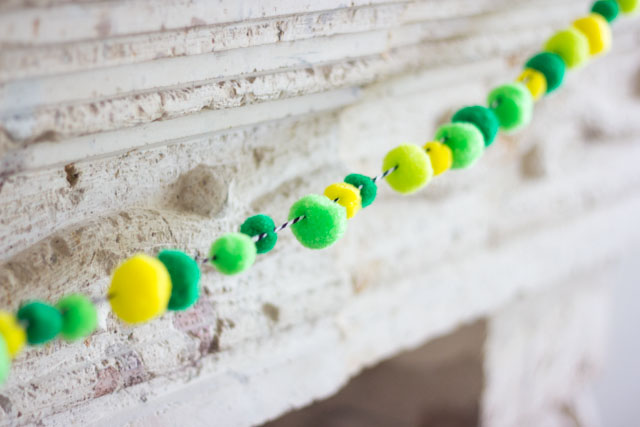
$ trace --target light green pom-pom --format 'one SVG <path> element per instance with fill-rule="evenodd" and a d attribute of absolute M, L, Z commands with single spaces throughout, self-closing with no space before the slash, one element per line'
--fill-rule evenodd
<path fill-rule="evenodd" d="M 492 144 L 498 131 L 499 123 L 497 118 L 492 110 L 482 106 L 475 105 L 462 108 L 456 112 L 452 118 L 451 122 L 467 122 L 476 126 L 483 136 L 484 142 L 484 146 L 487 147 Z"/>
<path fill-rule="evenodd" d="M 516 82 L 500 86 L 492 90 L 488 97 L 488 104 L 497 116 L 500 123 L 500 128 L 507 132 L 515 131 L 525 126 L 531 121 L 534 103 L 530 92 L 525 85 Z"/>
<path fill-rule="evenodd" d="M 445 124 L 439 127 L 435 136 L 436 140 L 441 141 L 451 149 L 453 158 L 452 168 L 456 169 L 469 167 L 478 159 L 480 158 L 484 151 L 484 139 L 482 134 L 475 125 L 463 122 Z"/>
<path fill-rule="evenodd" d="M 233 232 L 235 233 L 228 233 L 217 239 L 213 244 L 210 251 L 211 262 L 217 270 L 224 274 L 230 275 L 239 273 L 247 269 L 254 263 L 256 255 L 256 247 L 251 237 L 247 236 L 246 234 Z"/>
<path fill-rule="evenodd" d="M 557 54 L 550 52 L 542 52 L 535 55 L 528 60 L 525 65 L 525 68 L 530 68 L 540 72 L 545 76 L 547 87 L 546 93 L 549 93 L 555 90 L 562 84 L 564 77 L 566 66 L 562 58 Z"/>
<path fill-rule="evenodd" d="M 164 250 L 159 253 L 157 257 L 165 266 L 169 274 L 171 282 L 171 294 L 167 308 L 176 311 L 184 310 L 192 306 L 198 299 L 200 292 L 200 270 L 196 261 L 191 257 L 181 251 L 175 250 Z"/>
<path fill-rule="evenodd" d="M 4 383 L 9 375 L 11 363 L 11 356 L 9 352 L 8 347 L 3 337 L 0 334 L 0 385 Z"/>
<path fill-rule="evenodd" d="M 640 0 L 617 0 L 618 3 L 620 7 L 620 9 L 623 13 L 628 14 L 638 12 L 639 9 L 640 11 Z"/>
<path fill-rule="evenodd" d="M 331 245 L 341 238 L 345 232 L 347 227 L 346 211 L 344 207 L 323 196 L 312 194 L 303 197 L 294 203 L 291 207 L 289 213 L 289 220 L 303 216 L 305 218 L 291 226 L 292 231 L 297 240 L 304 246 L 311 249 L 320 249 L 325 248 Z"/>
<path fill-rule="evenodd" d="M 26 323 L 26 329 L 28 344 L 35 345 L 42 344 L 55 338 L 61 331 L 63 322 L 61 312 L 54 307 L 41 301 L 32 301 L 22 306 L 18 311 L 16 316 L 18 320 Z"/>
<path fill-rule="evenodd" d="M 429 156 L 423 148 L 414 144 L 403 144 L 393 149 L 387 153 L 383 161 L 383 166 L 382 170 L 385 171 L 397 166 L 397 169 L 386 177 L 388 184 L 396 191 L 403 194 L 408 194 L 416 191 L 426 185 L 433 175 L 433 170 Z"/>
<path fill-rule="evenodd" d="M 273 249 L 277 241 L 278 237 L 277 233 L 274 232 L 275 226 L 273 219 L 266 215 L 260 214 L 247 218 L 240 228 L 240 232 L 248 235 L 252 237 L 260 235 L 264 233 L 265 237 L 255 242 L 258 254 L 266 253 Z"/>
<path fill-rule="evenodd" d="M 561 57 L 568 68 L 573 68 L 583 64 L 590 58 L 590 51 L 589 42 L 586 36 L 576 28 L 571 27 L 557 32 L 546 42 L 544 49 L 549 52 L 555 53 Z"/>
<path fill-rule="evenodd" d="M 56 307 L 62 315 L 62 325 L 61 334 L 65 339 L 70 341 L 86 337 L 94 331 L 97 325 L 97 311 L 90 299 L 83 295 L 77 294 L 72 294 L 61 299 L 56 305 Z"/>

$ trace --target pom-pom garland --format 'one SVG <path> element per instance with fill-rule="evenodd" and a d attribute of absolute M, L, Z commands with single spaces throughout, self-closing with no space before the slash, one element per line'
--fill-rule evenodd
<path fill-rule="evenodd" d="M 589 42 L 586 36 L 575 27 L 571 27 L 564 30 L 559 31 L 552 36 L 546 43 L 544 47 L 545 50 L 556 54 L 560 56 L 568 68 L 574 68 L 582 65 L 589 59 Z"/>
<path fill-rule="evenodd" d="M 176 250 L 163 250 L 158 255 L 158 259 L 163 263 L 169 274 L 171 285 L 171 293 L 167 308 L 170 310 L 179 311 L 184 310 L 190 307 L 195 303 L 199 296 L 200 290 L 200 270 L 195 260 L 183 252 Z"/>
<path fill-rule="evenodd" d="M 486 147 L 490 146 L 494 141 L 499 129 L 499 122 L 494 112 L 490 109 L 482 106 L 477 105 L 465 107 L 457 111 L 453 116 L 451 120 L 453 122 L 467 122 L 476 126 L 483 136 L 485 148 Z"/>
<path fill-rule="evenodd" d="M 377 186 L 371 178 L 364 175 L 358 174 L 350 174 L 344 178 L 344 182 L 350 184 L 359 189 L 361 198 L 361 204 L 362 208 L 366 208 L 368 206 L 372 204 L 375 199 L 377 194 Z"/>
<path fill-rule="evenodd" d="M 28 343 L 32 345 L 36 345 L 43 344 L 55 338 L 61 332 L 63 322 L 61 313 L 54 307 L 42 301 L 33 301 L 21 306 L 17 313 L 17 318 L 20 322 L 24 322 L 26 325 L 25 329 Z"/>
<path fill-rule="evenodd" d="M 210 250 L 210 258 L 211 262 L 219 272 L 228 275 L 238 274 L 251 266 L 255 260 L 257 252 L 256 246 L 254 242 L 250 237 L 243 233 L 236 232 L 234 233 L 228 233 L 217 239 L 213 244 Z"/>
<path fill-rule="evenodd" d="M 170 276 L 164 264 L 159 260 L 144 254 L 136 254 L 118 266 L 114 272 L 108 294 L 111 307 L 114 313 L 125 322 L 134 324 L 144 322 L 160 315 L 166 310 L 171 293 L 171 283 Z"/>
<path fill-rule="evenodd" d="M 257 253 L 259 254 L 263 254 L 272 250 L 277 242 L 278 235 L 275 231 L 275 224 L 272 218 L 266 215 L 260 214 L 247 218 L 240 228 L 240 232 L 246 234 L 251 237 L 260 236 L 259 240 L 255 242 Z"/>
<path fill-rule="evenodd" d="M 359 211 L 362 206 L 362 202 L 360 192 L 358 188 L 350 184 L 342 182 L 343 183 L 338 183 L 332 184 L 325 189 L 324 194 L 327 198 L 336 202 L 345 208 L 347 219 L 351 219 Z"/>
<path fill-rule="evenodd" d="M 597 0 L 593 5 L 590 12 L 596 13 L 600 15 L 604 18 L 610 23 L 614 21 L 617 17 L 619 13 L 619 8 L 618 3 L 614 0 Z"/>
<path fill-rule="evenodd" d="M 0 312 L 0 336 L 4 339 L 11 357 L 15 357 L 21 350 L 24 346 L 26 341 L 26 332 L 19 323 L 15 316 L 10 313 L 2 311 L 4 312 Z"/>
<path fill-rule="evenodd" d="M 294 203 L 289 212 L 289 220 L 276 228 L 272 218 L 260 214 L 249 218 L 241 225 L 239 233 L 227 233 L 214 242 L 205 263 L 210 263 L 222 274 L 236 274 L 244 271 L 254 263 L 256 255 L 268 252 L 276 245 L 278 233 L 289 227 L 300 244 L 310 249 L 321 249 L 332 245 L 345 234 L 347 221 L 361 208 L 371 205 L 377 196 L 377 181 L 384 179 L 399 193 L 409 194 L 425 186 L 433 176 L 439 176 L 450 169 L 457 169 L 471 166 L 493 142 L 499 128 L 503 131 L 513 131 L 525 126 L 531 118 L 534 101 L 562 85 L 566 68 L 574 68 L 585 63 L 589 57 L 604 53 L 610 48 L 611 38 L 609 23 L 613 22 L 621 11 L 626 14 L 639 11 L 640 0 L 598 0 L 592 5 L 591 14 L 575 21 L 572 27 L 558 32 L 547 41 L 544 52 L 537 53 L 526 62 L 524 70 L 514 83 L 503 85 L 491 91 L 487 99 L 488 107 L 476 106 L 462 108 L 452 118 L 452 123 L 440 126 L 434 139 L 421 147 L 407 143 L 391 150 L 383 160 L 383 172 L 373 178 L 358 174 L 350 174 L 340 183 L 327 187 L 326 196 L 308 195 Z M 199 257 L 192 258 L 180 251 L 164 250 L 156 258 L 143 254 L 136 254 L 115 268 L 106 298 L 114 314 L 122 321 L 133 324 L 147 321 L 162 314 L 167 310 L 183 310 L 192 306 L 200 295 L 200 278 Z M 55 306 L 41 301 L 33 301 L 23 304 L 14 315 L 8 312 L 0 312 L 0 384 L 7 378 L 12 358 L 17 356 L 27 342 L 31 345 L 42 345 L 59 336 L 67 340 L 75 340 L 91 334 L 97 326 L 96 302 L 78 293 L 61 298 Z"/>
<path fill-rule="evenodd" d="M 536 70 L 530 68 L 526 68 L 520 75 L 517 79 L 517 81 L 525 85 L 529 91 L 534 101 L 538 100 L 541 96 L 545 94 L 547 90 L 547 85 L 545 76 L 540 72 Z"/>
<path fill-rule="evenodd" d="M 495 113 L 500 123 L 500 127 L 503 131 L 508 132 L 516 131 L 527 125 L 530 121 L 532 117 L 533 107 L 533 98 L 526 86 L 518 82 L 498 86 L 490 92 L 488 96 L 487 102 L 490 107 Z"/>
<path fill-rule="evenodd" d="M 549 52 L 541 52 L 532 57 L 526 62 L 525 67 L 534 70 L 538 71 L 544 75 L 546 84 L 546 93 L 549 93 L 561 86 L 565 74 L 566 66 L 562 58 L 557 54 Z"/>
<path fill-rule="evenodd" d="M 289 219 L 294 222 L 291 226 L 293 234 L 300 243 L 305 247 L 311 249 L 322 249 L 330 246 L 340 239 L 345 232 L 347 227 L 347 214 L 345 208 L 324 196 L 310 194 L 300 199 L 293 204 L 289 212 Z"/>
<path fill-rule="evenodd" d="M 453 161 L 453 154 L 450 147 L 438 141 L 432 141 L 425 144 L 424 149 L 427 153 L 430 159 L 434 176 L 442 174 L 451 168 Z"/>
<path fill-rule="evenodd" d="M 433 175 L 433 171 L 429 156 L 423 148 L 414 144 L 403 144 L 393 149 L 387 153 L 383 161 L 383 171 L 393 168 L 398 168 L 395 172 L 386 177 L 387 182 L 393 189 L 402 194 L 409 194 L 414 192 L 426 185 Z"/>
<path fill-rule="evenodd" d="M 484 140 L 482 134 L 477 127 L 472 124 L 463 122 L 458 122 L 441 125 L 436 132 L 435 138 L 440 141 L 451 149 L 453 160 L 451 168 L 456 169 L 465 168 L 469 167 L 480 158 L 484 151 Z"/>
<path fill-rule="evenodd" d="M 589 47 L 589 52 L 591 56 L 594 56 L 605 53 L 610 49 L 612 36 L 608 22 L 600 15 L 594 13 L 574 21 L 573 26 L 581 32 L 587 39 Z"/>
<path fill-rule="evenodd" d="M 56 309 L 58 309 L 62 316 L 62 323 L 61 334 L 66 340 L 71 341 L 83 338 L 89 335 L 95 330 L 97 323 L 97 312 L 92 301 L 84 295 L 78 294 L 72 294 L 61 299 L 56 305 Z"/>

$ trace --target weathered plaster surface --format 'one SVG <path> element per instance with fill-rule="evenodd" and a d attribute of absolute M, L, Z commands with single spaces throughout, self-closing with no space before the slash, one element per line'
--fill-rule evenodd
<path fill-rule="evenodd" d="M 208 2 L 108 2 L 45 0 L 8 2 L 0 7 L 0 300 L 8 310 L 30 297 L 54 300 L 71 291 L 101 296 L 114 266 L 132 253 L 175 246 L 202 255 L 218 234 L 235 229 L 247 216 L 261 211 L 283 221 L 292 202 L 308 192 L 318 193 L 350 171 L 376 174 L 383 154 L 397 142 L 424 142 L 458 106 L 482 102 L 490 86 L 516 77 L 522 63 L 553 30 L 588 8 L 586 1 L 489 1 L 353 2 L 348 5 L 332 0 L 269 2 L 224 2 L 213 10 Z M 0 391 L 0 425 L 40 423 L 46 425 L 92 424 L 173 425 L 189 420 L 192 424 L 253 425 L 332 393 L 363 368 L 482 317 L 496 317 L 489 329 L 500 330 L 517 315 L 513 300 L 553 294 L 557 284 L 573 283 L 570 290 L 589 302 L 594 288 L 583 291 L 573 278 L 611 268 L 612 261 L 640 248 L 640 231 L 634 224 L 640 211 L 640 152 L 639 33 L 636 19 L 615 27 L 612 54 L 569 76 L 565 89 L 537 104 L 533 125 L 518 135 L 502 136 L 474 169 L 447 174 L 413 197 L 399 197 L 382 184 L 379 200 L 350 221 L 347 236 L 333 248 L 320 252 L 304 250 L 285 232 L 276 249 L 241 277 L 223 277 L 204 267 L 202 298 L 194 309 L 135 328 L 125 327 L 102 306 L 99 331 L 82 343 L 57 342 L 25 352 L 15 361 L 9 382 Z M 494 354 L 487 350 L 487 384 L 503 384 L 492 368 Z M 485 400 L 487 413 L 507 393 L 497 386 Z M 587 347 L 574 346 L 575 352 L 598 362 Z M 511 421 L 508 413 L 495 415 L 495 419 Z M 513 407 L 526 407 L 516 395 Z M 548 406 L 531 407 L 542 415 Z"/>

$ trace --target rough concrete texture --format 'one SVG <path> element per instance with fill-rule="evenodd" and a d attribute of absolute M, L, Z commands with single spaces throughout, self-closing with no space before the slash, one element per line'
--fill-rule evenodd
<path fill-rule="evenodd" d="M 308 192 L 318 193 L 350 171 L 375 175 L 385 152 L 397 143 L 428 141 L 437 126 L 462 105 L 481 103 L 492 85 L 511 80 L 550 33 L 589 9 L 589 1 L 352 1 L 348 7 L 334 0 L 241 2 L 123 1 L 11 0 L 0 5 L 0 295 L 3 309 L 16 309 L 22 300 L 37 297 L 53 301 L 69 292 L 103 295 L 115 264 L 139 250 L 154 254 L 161 248 L 177 247 L 202 256 L 216 236 L 236 229 L 248 215 L 263 212 L 283 221 L 292 202 Z M 99 331 L 81 343 L 57 342 L 27 351 L 16 359 L 9 382 L 0 390 L 0 425 L 116 424 L 151 425 L 199 424 L 254 425 L 333 393 L 362 369 L 479 318 L 499 316 L 517 299 L 526 299 L 588 271 L 606 271 L 614 260 L 640 247 L 640 229 L 634 226 L 640 207 L 640 121 L 640 64 L 638 20 L 622 20 L 614 28 L 614 51 L 568 77 L 566 87 L 537 104 L 533 125 L 517 135 L 501 136 L 474 169 L 447 174 L 413 197 L 400 197 L 382 184 L 378 201 L 351 220 L 344 240 L 325 252 L 302 250 L 291 235 L 284 232 L 275 250 L 259 259 L 249 273 L 226 278 L 203 268 L 203 296 L 194 308 L 133 329 L 121 324 L 102 306 Z M 484 401 L 489 409 L 500 397 L 521 408 L 526 397 L 505 391 Z M 534 406 L 541 418 L 549 406 Z M 485 377 L 493 378 L 488 358 Z"/>

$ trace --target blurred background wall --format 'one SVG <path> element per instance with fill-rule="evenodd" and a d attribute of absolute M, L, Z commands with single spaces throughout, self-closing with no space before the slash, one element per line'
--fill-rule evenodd
<path fill-rule="evenodd" d="M 381 184 L 377 201 L 351 221 L 346 236 L 329 251 L 303 251 L 289 233 L 246 274 L 227 278 L 203 268 L 203 296 L 194 308 L 133 329 L 120 323 L 102 306 L 99 331 L 82 343 L 57 342 L 25 352 L 15 360 L 10 379 L 0 391 L 0 425 L 185 425 L 256 425 L 335 394 L 355 375 L 385 360 L 379 375 L 372 369 L 328 403 L 357 407 L 364 420 L 395 420 L 396 425 L 457 425 L 520 426 L 629 425 L 636 417 L 636 343 L 640 194 L 640 28 L 637 19 L 621 18 L 614 24 L 612 52 L 568 76 L 562 89 L 538 103 L 531 126 L 515 135 L 501 136 L 473 169 L 448 173 L 414 196 L 403 197 Z M 201 256 L 220 233 L 235 230 L 247 216 L 262 212 L 284 222 L 290 204 L 308 192 L 319 193 L 351 171 L 375 176 L 386 151 L 402 142 L 424 143 L 461 106 L 482 103 L 492 86 L 513 80 L 550 34 L 590 10 L 590 2 L 581 0 L 262 1 L 94 0 L 11 0 L 0 3 L 0 296 L 3 309 L 16 309 L 21 301 L 35 297 L 52 301 L 72 291 L 101 296 L 117 263 L 134 253 L 176 247 Z M 408 405 L 399 419 L 381 404 L 371 408 L 374 398 Z M 351 398 L 366 396 L 372 392 L 368 407 Z M 348 414 L 331 418 L 336 425 L 350 419 Z M 372 393 L 387 386 L 394 396 Z"/>

